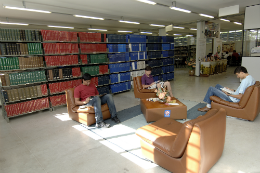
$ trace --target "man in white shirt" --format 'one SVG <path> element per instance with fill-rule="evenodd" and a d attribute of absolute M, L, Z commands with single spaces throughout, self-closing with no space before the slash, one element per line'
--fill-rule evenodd
<path fill-rule="evenodd" d="M 237 78 L 239 78 L 242 80 L 240 85 L 237 89 L 237 90 L 230 89 L 226 87 L 224 87 L 218 84 L 214 87 L 209 87 L 209 88 L 203 101 L 207 103 L 207 105 L 203 108 L 199 108 L 198 110 L 202 112 L 206 112 L 210 110 L 211 108 L 211 103 L 210 96 L 217 96 L 226 101 L 233 102 L 239 102 L 243 95 L 246 89 L 250 86 L 254 85 L 255 83 L 255 82 L 254 78 L 250 75 L 248 73 L 246 68 L 242 66 L 240 66 L 235 69 L 234 74 L 236 74 Z M 222 90 L 224 88 L 228 89 L 232 91 L 234 92 L 231 94 Z"/>
<path fill-rule="evenodd" d="M 227 58 L 229 55 L 227 51 L 225 55 L 224 54 L 224 59 L 228 59 Z"/>

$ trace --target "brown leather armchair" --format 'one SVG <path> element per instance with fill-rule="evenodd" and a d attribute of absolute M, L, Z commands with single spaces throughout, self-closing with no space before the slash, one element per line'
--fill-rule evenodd
<path fill-rule="evenodd" d="M 209 98 L 213 101 L 211 104 L 214 109 L 224 108 L 226 111 L 228 116 L 230 116 L 248 120 L 253 121 L 259 113 L 260 111 L 260 82 L 258 81 L 256 81 L 255 85 L 248 87 L 240 100 L 240 102 L 236 103 L 225 101 L 220 98 L 216 96 L 212 96 Z"/>
<path fill-rule="evenodd" d="M 222 154 L 224 148 L 226 127 L 226 113 L 224 109 L 216 110 L 218 109 L 212 109 L 204 115 L 192 120 L 188 121 L 183 124 L 176 121 L 170 118 L 163 118 L 154 123 L 142 127 L 136 130 L 136 134 L 140 137 L 142 154 L 147 158 L 171 172 L 178 173 L 205 173 L 209 171 L 214 164 L 218 161 Z"/>
<path fill-rule="evenodd" d="M 138 77 L 134 77 L 133 80 L 134 86 L 134 90 L 135 98 L 145 99 L 148 98 L 155 98 L 157 97 L 155 91 L 154 93 L 155 89 L 143 89 L 141 80 L 142 76 L 136 76 Z"/>
<path fill-rule="evenodd" d="M 90 107 L 83 109 L 79 109 L 79 106 L 75 105 L 74 92 L 74 88 L 72 88 L 65 91 L 66 95 L 67 105 L 69 116 L 72 120 L 85 124 L 88 126 L 93 124 L 96 123 L 94 107 Z M 103 105 L 101 105 L 101 108 L 104 121 L 105 119 L 109 119 L 111 117 L 107 103 Z"/>

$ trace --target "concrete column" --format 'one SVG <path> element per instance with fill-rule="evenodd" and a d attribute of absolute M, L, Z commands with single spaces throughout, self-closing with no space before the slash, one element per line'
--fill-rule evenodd
<path fill-rule="evenodd" d="M 205 28 L 205 22 L 197 22 L 197 34 L 196 51 L 196 65 L 195 74 L 196 76 L 200 76 L 200 63 L 201 59 L 205 57 L 206 55 L 206 45 Z"/>
<path fill-rule="evenodd" d="M 161 28 L 160 30 L 159 28 L 159 36 L 166 36 L 166 29 L 165 28 Z"/>

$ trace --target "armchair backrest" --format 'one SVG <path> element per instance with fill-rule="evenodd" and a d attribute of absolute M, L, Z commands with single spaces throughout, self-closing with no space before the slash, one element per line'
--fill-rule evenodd
<path fill-rule="evenodd" d="M 241 108 L 244 108 L 248 103 L 249 99 L 251 99 L 251 97 L 255 97 L 254 96 L 259 98 L 259 93 L 260 85 L 259 81 L 256 81 L 255 85 L 250 86 L 248 87 L 240 100 L 240 102 L 238 103 Z"/>
<path fill-rule="evenodd" d="M 142 80 L 141 82 L 142 76 L 138 76 L 133 78 L 134 80 L 134 87 L 136 87 L 136 89 L 140 91 L 141 89 L 142 91 Z"/>
<path fill-rule="evenodd" d="M 74 119 L 77 115 L 77 114 L 74 110 L 73 112 L 73 108 L 77 107 L 76 106 L 75 104 L 74 93 L 74 88 L 71 88 L 65 91 L 66 95 L 67 108 L 69 115 L 70 118 Z"/>

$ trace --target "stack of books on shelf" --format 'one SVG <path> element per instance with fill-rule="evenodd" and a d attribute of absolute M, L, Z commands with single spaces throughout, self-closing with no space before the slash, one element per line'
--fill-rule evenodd
<path fill-rule="evenodd" d="M 131 52 L 129 53 L 130 59 L 131 61 L 136 60 L 140 60 L 147 59 L 147 53 L 145 52 Z M 154 53 L 154 52 L 148 52 L 150 53 Z M 155 54 L 156 53 L 158 52 L 155 52 Z"/>
<path fill-rule="evenodd" d="M 66 105 L 66 95 L 64 94 L 60 95 L 52 96 L 50 98 L 51 106 L 53 107 L 62 105 Z"/>
<path fill-rule="evenodd" d="M 24 114 L 29 113 L 36 111 L 43 110 L 49 108 L 49 102 L 48 98 L 42 98 L 40 99 L 39 99 L 28 101 L 17 103 L 15 104 L 5 105 L 5 109 L 7 114 L 7 117 L 10 117 Z"/>
<path fill-rule="evenodd" d="M 169 42 L 174 43 L 174 37 L 170 36 L 161 36 L 162 38 L 162 42 Z"/>
<path fill-rule="evenodd" d="M 127 44 L 107 44 L 108 52 L 129 52 L 129 45 Z"/>
<path fill-rule="evenodd" d="M 75 54 L 79 53 L 78 44 L 76 43 L 43 43 L 43 46 L 45 54 L 71 54 Z"/>
<path fill-rule="evenodd" d="M 110 93 L 110 89 L 109 86 L 101 86 L 103 87 L 98 87 L 97 89 L 100 95 L 105 94 L 109 94 Z"/>
<path fill-rule="evenodd" d="M 129 53 L 116 53 L 114 54 L 108 54 L 109 61 L 112 62 L 125 61 L 129 61 Z"/>
<path fill-rule="evenodd" d="M 146 43 L 147 41 L 147 39 L 145 35 L 127 35 L 127 39 L 128 41 L 126 42 L 135 43 Z"/>
<path fill-rule="evenodd" d="M 63 79 L 65 78 L 66 79 L 72 78 L 77 76 L 73 76 L 72 69 L 73 68 L 61 68 L 59 69 L 51 69 L 47 71 L 47 77 L 49 81 Z"/>
<path fill-rule="evenodd" d="M 131 62 L 131 69 L 134 70 L 138 70 L 146 68 L 145 67 L 145 61 L 139 61 L 135 62 Z"/>
<path fill-rule="evenodd" d="M 130 71 L 130 62 L 125 62 L 127 63 L 121 63 L 113 64 L 109 64 L 110 73 L 116 73 L 121 72 Z"/>
<path fill-rule="evenodd" d="M 149 51 L 158 50 L 162 50 L 162 44 L 147 44 L 147 50 Z"/>
<path fill-rule="evenodd" d="M 82 65 L 88 64 L 88 61 L 90 61 L 89 57 L 86 55 L 80 55 L 80 57 Z"/>
<path fill-rule="evenodd" d="M 104 52 L 107 52 L 107 45 L 105 44 L 87 44 L 81 43 L 79 44 L 81 52 L 82 53 L 97 53 L 102 52 L 100 53 Z"/>
<path fill-rule="evenodd" d="M 76 68 L 72 68 L 72 76 L 75 77 L 81 77 L 81 72 L 80 67 L 74 67 Z"/>
<path fill-rule="evenodd" d="M 168 51 L 162 51 L 162 56 L 165 57 L 169 57 L 174 56 L 174 51 L 172 50 Z"/>
<path fill-rule="evenodd" d="M 40 85 L 28 87 L 21 88 L 8 90 L 4 90 L 2 91 L 5 101 L 5 103 L 13 102 L 18 101 L 20 101 L 28 99 L 40 97 L 45 96 L 47 96 L 47 88 L 46 84 L 44 85 Z"/>
<path fill-rule="evenodd" d="M 89 73 L 91 75 L 99 75 L 100 73 L 99 74 L 100 69 L 99 71 L 99 66 L 87 66 L 85 67 L 81 67 L 82 74 Z"/>
<path fill-rule="evenodd" d="M 110 86 L 112 93 L 116 93 L 128 90 L 132 89 L 131 88 L 131 81 L 129 81 L 127 82 L 115 84 L 111 84 Z"/>
<path fill-rule="evenodd" d="M 109 78 L 110 80 L 109 75 L 102 75 L 104 76 L 99 76 L 98 79 L 98 83 L 99 87 L 101 85 L 108 85 L 110 83 Z"/>
<path fill-rule="evenodd" d="M 96 33 L 92 33 L 80 32 L 78 33 L 80 41 L 81 42 L 106 42 L 106 34 Z"/>
<path fill-rule="evenodd" d="M 58 41 L 62 42 L 60 41 L 67 42 L 77 42 L 78 40 L 77 36 L 77 32 L 60 31 L 50 30 L 41 30 L 41 34 L 42 34 L 43 41 Z"/>
<path fill-rule="evenodd" d="M 125 72 L 127 73 L 112 74 L 110 75 L 110 79 L 111 83 L 115 83 L 127 81 L 131 80 L 131 77 L 130 72 Z"/>
<path fill-rule="evenodd" d="M 43 54 L 43 52 L 42 48 L 41 43 L 0 43 L 0 54 L 3 55 L 32 55 Z"/>
<path fill-rule="evenodd" d="M 88 62 L 88 64 L 95 63 L 107 63 L 108 61 L 107 54 L 89 54 L 91 55 L 87 55 L 85 56 L 89 56 L 87 64 Z"/>
<path fill-rule="evenodd" d="M 108 74 L 109 72 L 108 65 L 99 65 L 99 74 Z"/>
<path fill-rule="evenodd" d="M 175 71 L 174 70 L 174 65 L 169 65 L 171 66 L 163 66 L 162 69 L 163 73 L 167 73 Z"/>
<path fill-rule="evenodd" d="M 146 45 L 146 43 L 139 43 L 141 44 L 137 43 L 131 43 L 133 44 L 129 44 L 129 50 L 130 52 L 135 51 L 146 51 L 147 50 Z"/>
<path fill-rule="evenodd" d="M 8 70 L 19 69 L 19 61 L 18 57 L 10 57 L 8 58 L 4 57 L 0 57 L 0 70 Z"/>
<path fill-rule="evenodd" d="M 78 56 L 76 55 L 66 55 L 62 56 L 45 56 L 45 60 L 46 64 L 47 67 L 56 66 L 74 65 L 78 65 L 79 64 L 78 60 Z"/>
<path fill-rule="evenodd" d="M 43 57 L 41 56 L 37 57 L 20 57 L 18 58 L 19 62 L 18 61 L 20 69 L 36 68 L 43 67 L 44 67 Z"/>
<path fill-rule="evenodd" d="M 106 42 L 113 43 L 128 43 L 128 36 L 126 35 L 119 35 L 111 34 L 107 34 L 107 37 Z"/>
<path fill-rule="evenodd" d="M 157 67 L 153 68 L 151 75 L 153 75 L 153 76 L 162 74 L 162 68 L 160 67 Z"/>
<path fill-rule="evenodd" d="M 147 61 L 148 66 L 154 67 L 157 66 L 161 66 L 162 65 L 162 61 L 159 59 L 155 59 L 157 60 L 151 60 Z M 164 62 L 164 59 L 163 60 Z"/>
<path fill-rule="evenodd" d="M 162 42 L 162 37 L 160 36 L 147 36 L 147 40 L 148 44 L 150 42 L 156 42 L 157 43 Z"/>
<path fill-rule="evenodd" d="M 148 56 L 147 54 L 148 58 L 148 59 L 155 58 L 161 58 L 162 56 L 162 52 L 160 51 L 156 51 L 158 52 L 148 52 Z"/>
<path fill-rule="evenodd" d="M 45 72 L 46 71 L 34 71 L 30 72 L 14 73 L 6 74 L 8 73 L 5 73 L 0 75 L 2 84 L 2 86 L 22 85 L 27 84 L 33 83 L 44 82 L 46 81 Z"/>
<path fill-rule="evenodd" d="M 162 60 L 162 64 L 165 65 L 174 64 L 174 59 L 172 58 L 166 58 Z"/>
<path fill-rule="evenodd" d="M 82 84 L 82 80 L 80 79 L 76 80 L 74 80 L 63 82 L 50 83 L 48 84 L 50 92 L 50 94 L 54 94 L 63 92 L 68 89 L 77 87 L 78 86 L 81 84 Z"/>
<path fill-rule="evenodd" d="M 0 27 L 0 41 L 41 41 L 40 36 L 40 32 L 37 30 L 27 30 L 11 29 L 1 29 Z"/>

